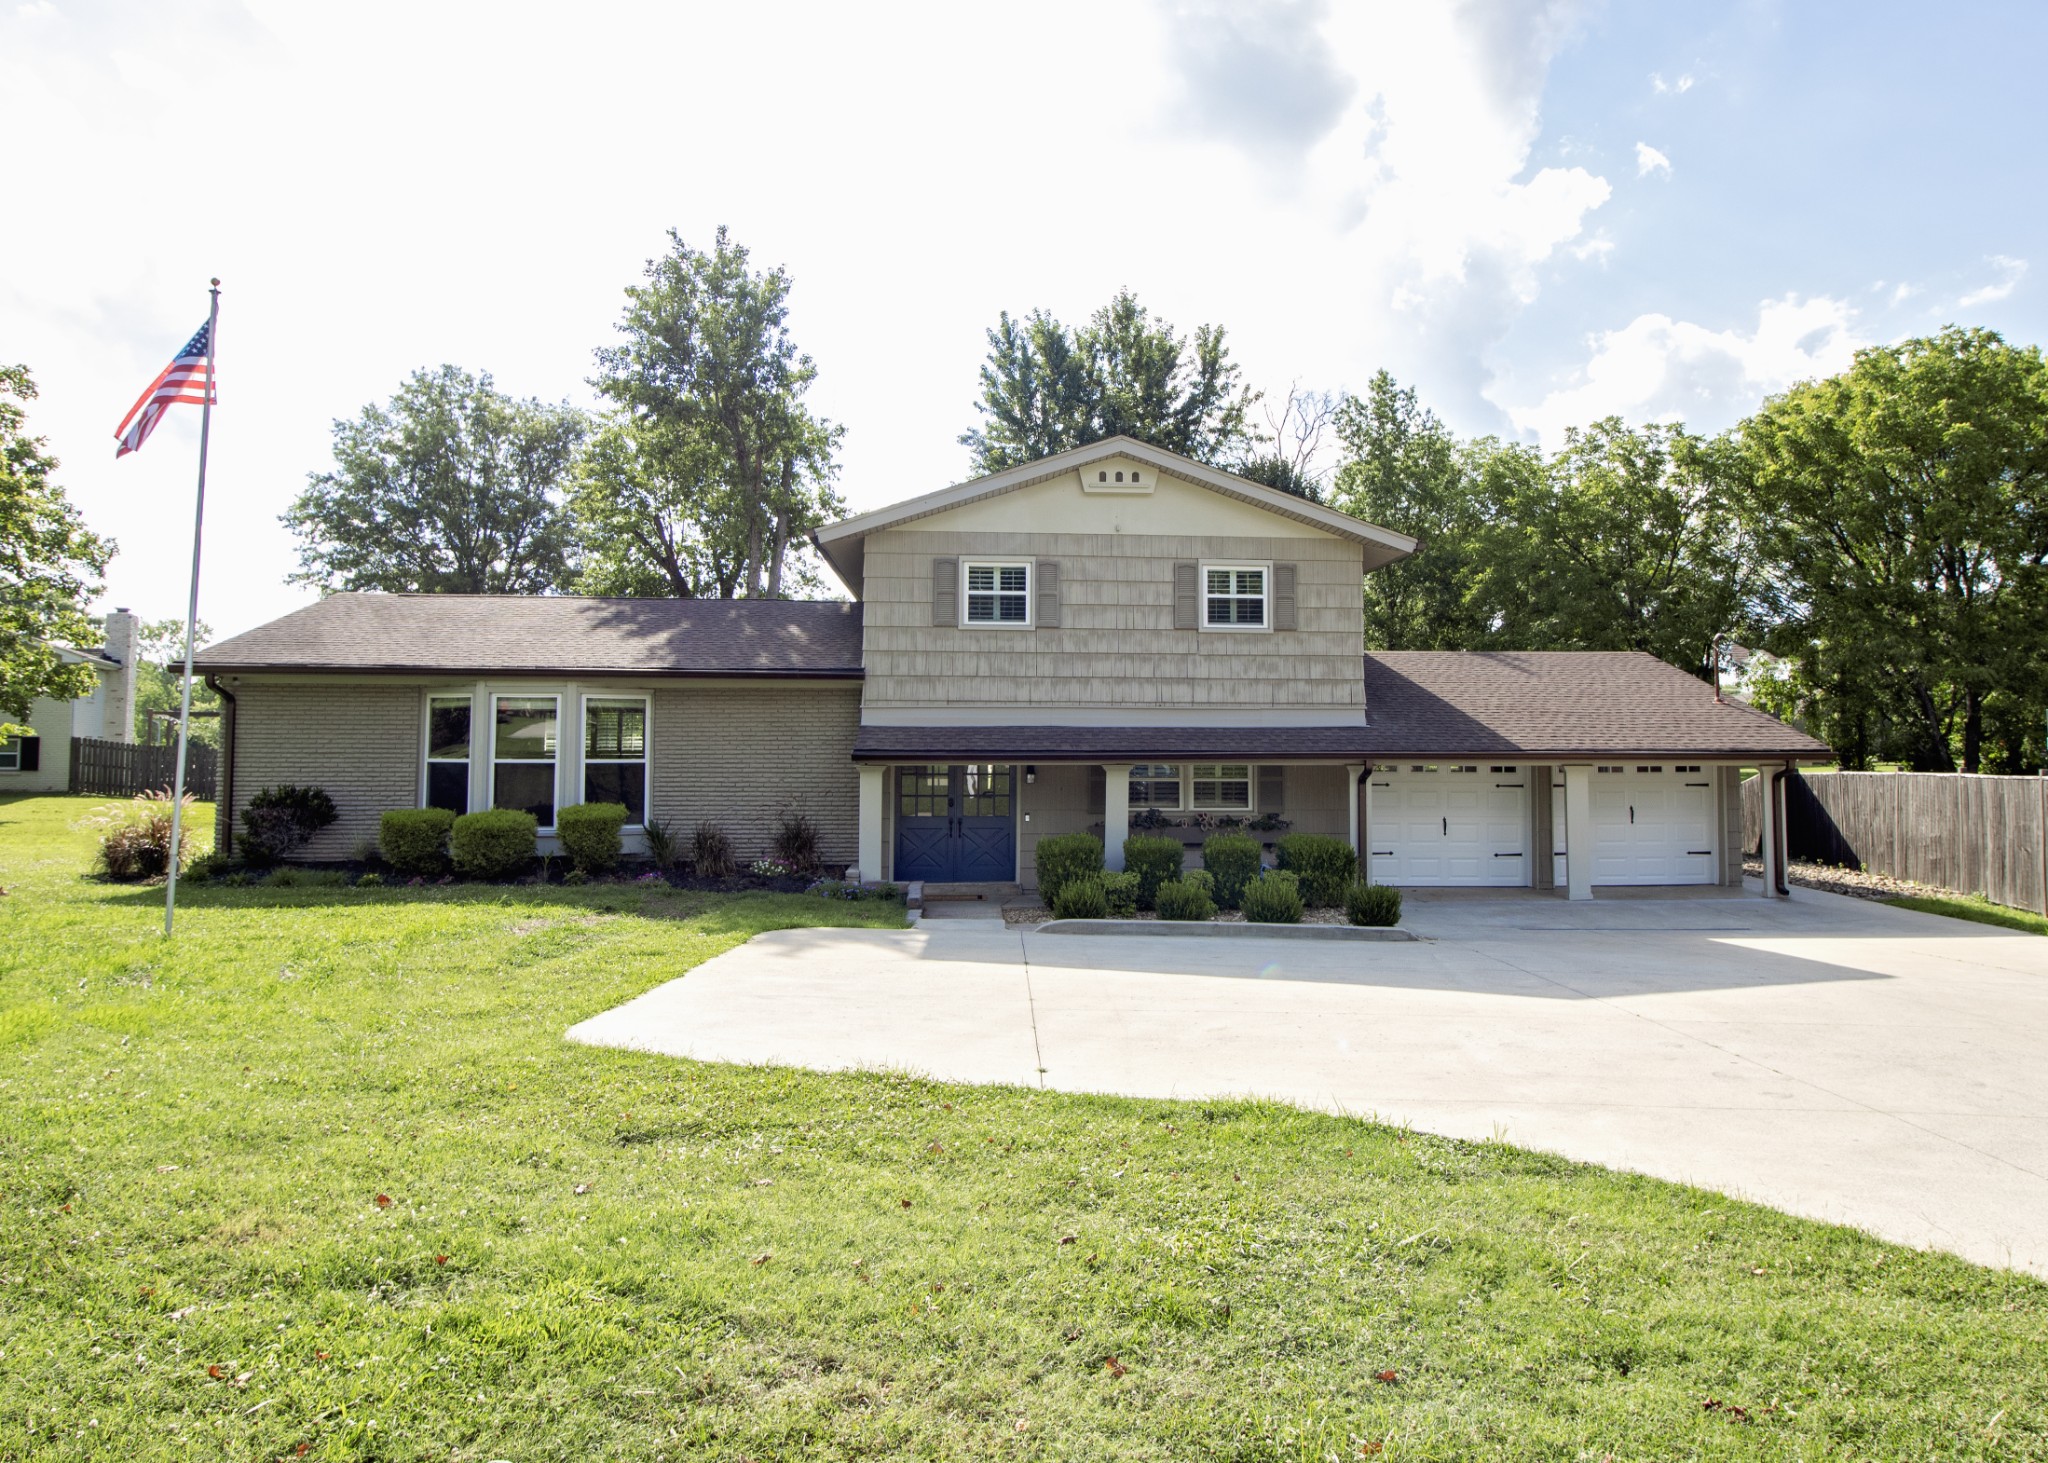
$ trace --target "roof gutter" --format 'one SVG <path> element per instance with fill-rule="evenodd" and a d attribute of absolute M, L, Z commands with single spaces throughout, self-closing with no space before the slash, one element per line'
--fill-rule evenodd
<path fill-rule="evenodd" d="M 232 857 L 235 750 L 237 700 L 233 693 L 222 685 L 217 675 L 210 673 L 204 676 L 204 683 L 221 698 L 223 706 L 222 739 L 216 809 L 216 851 L 224 857 Z"/>
<path fill-rule="evenodd" d="M 771 680 L 863 680 L 865 671 L 855 668 L 795 670 L 727 669 L 638 669 L 548 666 L 540 667 L 488 667 L 396 665 L 214 664 L 202 668 L 210 685 L 214 676 L 243 674 L 324 675 L 399 675 L 434 678 L 461 677 L 538 677 L 596 679 L 748 679 Z"/>

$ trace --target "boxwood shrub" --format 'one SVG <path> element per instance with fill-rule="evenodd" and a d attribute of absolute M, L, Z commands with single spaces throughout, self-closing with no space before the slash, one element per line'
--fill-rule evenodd
<path fill-rule="evenodd" d="M 1215 879 L 1215 899 L 1224 909 L 1237 908 L 1245 885 L 1259 874 L 1261 853 L 1260 843 L 1245 834 L 1234 832 L 1220 832 L 1210 836 L 1203 844 L 1203 866 Z"/>
<path fill-rule="evenodd" d="M 1061 919 L 1102 919 L 1108 916 L 1108 902 L 1102 879 L 1098 876 L 1084 875 L 1066 880 L 1060 887 L 1052 902 L 1051 909 L 1055 917 Z"/>
<path fill-rule="evenodd" d="M 1129 918 L 1137 912 L 1138 877 L 1127 871 L 1106 873 L 1100 877 L 1107 902 L 1109 915 L 1113 918 Z"/>
<path fill-rule="evenodd" d="M 1248 884 L 1243 895 L 1241 906 L 1246 919 L 1253 922 L 1290 924 L 1300 922 L 1304 908 L 1297 878 L 1291 871 L 1267 871 Z"/>
<path fill-rule="evenodd" d="M 385 811 L 380 818 L 378 845 L 382 857 L 397 871 L 408 876 L 436 876 L 446 871 L 449 860 L 449 840 L 456 816 L 451 810 L 439 808 L 412 808 Z"/>
<path fill-rule="evenodd" d="M 574 870 L 588 875 L 606 873 L 616 867 L 622 855 L 621 830 L 628 816 L 627 808 L 620 803 L 598 802 L 562 807 L 557 816 L 557 837 Z"/>
<path fill-rule="evenodd" d="M 1350 924 L 1360 926 L 1393 926 L 1399 922 L 1403 898 L 1398 888 L 1382 885 L 1372 885 L 1360 882 L 1350 885 L 1346 892 L 1345 907 Z"/>
<path fill-rule="evenodd" d="M 1036 847 L 1036 862 L 1040 897 L 1049 908 L 1053 906 L 1062 887 L 1071 879 L 1099 875 L 1104 871 L 1103 845 L 1100 839 L 1084 832 L 1041 838 Z"/>
<path fill-rule="evenodd" d="M 1126 838 L 1123 845 L 1125 871 L 1138 876 L 1138 908 L 1154 909 L 1156 893 L 1161 884 L 1180 876 L 1184 854 L 1183 844 L 1175 837 L 1138 834 Z"/>
<path fill-rule="evenodd" d="M 456 819 L 452 827 L 450 845 L 455 870 L 474 879 L 503 879 L 523 870 L 537 855 L 537 821 L 531 813 L 508 809 L 468 813 Z"/>
<path fill-rule="evenodd" d="M 1342 905 L 1345 891 L 1358 877 L 1357 852 L 1346 839 L 1331 835 L 1291 833 L 1281 837 L 1276 844 L 1279 868 L 1294 873 L 1300 881 L 1300 892 L 1306 904 L 1312 907 L 1336 907 Z"/>
<path fill-rule="evenodd" d="M 1183 879 L 1162 882 L 1156 893 L 1157 912 L 1161 920 L 1190 921 L 1201 921 L 1211 919 L 1216 912 L 1215 904 L 1201 884 Z"/>

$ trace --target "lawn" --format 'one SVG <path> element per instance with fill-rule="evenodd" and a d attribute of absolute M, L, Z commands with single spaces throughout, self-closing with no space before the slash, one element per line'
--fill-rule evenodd
<path fill-rule="evenodd" d="M 0 1458 L 647 1459 L 2023 1458 L 2048 1456 L 2048 1286 L 1685 1188 L 1529 1154 L 1259 1104 L 1174 1104 L 707 1065 L 568 1045 L 563 1029 L 766 928 L 888 920 L 887 911 L 784 896 L 713 897 L 634 888 L 192 889 L 173 945 L 159 937 L 160 892 L 91 883 L 77 799 L 0 805 Z"/>
<path fill-rule="evenodd" d="M 2048 919 L 2028 911 L 1997 904 L 1978 896 L 1953 895 L 1935 896 L 1901 896 L 1888 897 L 1883 902 L 1893 906 L 2041 935 L 2048 935 Z"/>

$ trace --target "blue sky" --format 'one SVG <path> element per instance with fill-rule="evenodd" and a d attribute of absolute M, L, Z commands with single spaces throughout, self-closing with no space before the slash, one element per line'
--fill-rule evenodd
<path fill-rule="evenodd" d="M 587 5 L 189 0 L 178 6 L 0 0 L 0 114 L 15 141 L 14 222 L 0 241 L 0 357 L 28 362 L 44 389 L 31 419 L 64 461 L 62 479 L 93 524 L 122 541 L 106 598 L 156 618 L 180 612 L 197 414 L 171 420 L 141 455 L 114 462 L 111 431 L 130 400 L 203 316 L 207 275 L 226 280 L 204 616 L 229 633 L 304 603 L 279 513 L 328 455 L 331 422 L 389 394 L 408 370 L 451 360 L 520 395 L 589 402 L 590 351 L 608 339 L 626 286 L 672 225 L 701 245 L 718 224 L 794 276 L 793 327 L 821 369 L 815 405 L 848 428 L 841 487 L 861 510 L 959 478 L 984 330 L 1004 308 L 1082 317 L 1122 285 L 1181 327 L 1222 322 L 1253 384 L 1354 390 L 1384 365 L 1461 430 L 1544 440 L 1608 412 L 1722 428 L 1797 379 L 1842 368 L 1857 347 L 1964 322 L 2043 341 L 2044 233 L 2035 66 L 2048 49 L 2048 6 L 1474 1 L 1441 4 L 1046 0 L 1028 7 Z"/>

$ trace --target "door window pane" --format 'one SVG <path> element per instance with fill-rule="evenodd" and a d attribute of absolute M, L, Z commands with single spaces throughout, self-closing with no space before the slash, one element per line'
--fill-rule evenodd
<path fill-rule="evenodd" d="M 1008 765 L 989 765 L 971 764 L 962 769 L 963 780 L 961 814 L 970 817 L 1009 817 L 1012 788 L 1012 768 Z"/>
<path fill-rule="evenodd" d="M 907 817 L 943 817 L 949 814 L 950 786 L 950 767 L 941 764 L 918 767 L 907 767 L 896 769 L 900 815 Z"/>
<path fill-rule="evenodd" d="M 585 701 L 584 728 L 585 802 L 617 802 L 627 807 L 629 826 L 645 823 L 647 702 L 640 698 L 592 698 Z"/>

